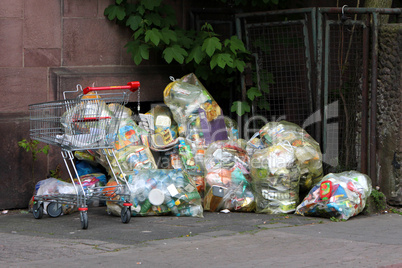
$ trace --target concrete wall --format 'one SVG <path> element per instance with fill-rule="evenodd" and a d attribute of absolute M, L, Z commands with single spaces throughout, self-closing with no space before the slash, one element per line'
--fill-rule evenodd
<path fill-rule="evenodd" d="M 381 27 L 379 33 L 379 50 L 378 89 L 378 114 L 377 118 L 378 122 L 377 130 L 378 136 L 377 154 L 378 164 L 377 168 L 380 188 L 387 197 L 389 203 L 395 205 L 402 205 L 402 115 L 402 59 L 402 24 L 389 24 Z"/>
<path fill-rule="evenodd" d="M 1 94 L 0 103 L 0 142 L 1 146 L 0 165 L 0 209 L 25 208 L 33 192 L 35 182 L 46 178 L 49 170 L 55 169 L 58 164 L 64 165 L 58 147 L 52 147 L 49 157 L 42 155 L 35 164 L 34 178 L 31 180 L 32 156 L 18 147 L 17 142 L 29 138 L 29 118 L 28 105 L 62 98 L 61 93 L 66 90 L 74 90 L 77 83 L 84 85 L 125 85 L 127 82 L 137 80 L 141 82 L 141 101 L 161 101 L 164 87 L 170 82 L 169 75 L 177 77 L 184 75 L 179 68 L 160 66 L 157 57 L 137 67 L 133 62 L 124 47 L 131 33 L 106 19 L 103 14 L 105 8 L 114 1 L 106 0 L 0 0 L 0 90 Z M 173 0 L 177 12 L 183 13 L 184 2 Z M 132 94 L 131 101 L 136 101 L 137 94 Z M 64 178 L 67 173 L 64 167 Z"/>

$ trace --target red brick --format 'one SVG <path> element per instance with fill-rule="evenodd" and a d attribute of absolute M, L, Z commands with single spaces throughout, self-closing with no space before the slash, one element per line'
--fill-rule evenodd
<path fill-rule="evenodd" d="M 1 0 L 0 3 L 0 18 L 22 18 L 23 14 L 23 0 Z"/>
<path fill-rule="evenodd" d="M 57 48 L 47 48 L 43 49 L 39 48 L 40 49 L 25 49 L 24 52 L 24 66 L 27 67 L 41 67 L 56 66 L 60 66 L 61 64 L 61 49 Z"/>
<path fill-rule="evenodd" d="M 96 17 L 98 13 L 98 1 L 96 0 L 84 0 L 86 1 L 78 0 L 66 0 L 64 1 L 63 12 L 63 16 L 66 17 Z"/>
<path fill-rule="evenodd" d="M 25 12 L 24 29 L 24 48 L 61 48 L 61 12 L 60 1 L 36 0 L 26 0 L 24 12 Z"/>
<path fill-rule="evenodd" d="M 97 65 L 120 65 L 120 56 L 124 45 L 122 44 L 124 40 L 129 40 L 130 34 L 113 23 L 104 19 L 64 19 L 63 46 L 63 66 L 74 66 Z"/>
<path fill-rule="evenodd" d="M 3 93 L 0 99 L 0 112 L 15 112 L 28 111 L 28 104 L 43 102 L 47 101 L 47 68 L 0 68 L 0 83 Z"/>
<path fill-rule="evenodd" d="M 21 19 L 1 19 L 0 22 L 0 67 L 22 67 L 22 44 L 23 24 Z"/>
<path fill-rule="evenodd" d="M 16 208 L 26 208 L 34 190 L 35 182 L 46 178 L 48 168 L 47 165 L 46 156 L 42 154 L 38 155 L 38 159 L 34 164 L 34 178 L 32 178 L 32 156 L 30 152 L 27 152 L 18 146 L 18 141 L 25 139 L 29 139 L 29 113 L 7 114 L 0 114 L 0 122 L 1 124 L 0 133 L 2 148 L 2 161 L 0 161 L 0 175 L 1 179 L 0 196 L 0 208 L 5 208 L 9 209 Z"/>

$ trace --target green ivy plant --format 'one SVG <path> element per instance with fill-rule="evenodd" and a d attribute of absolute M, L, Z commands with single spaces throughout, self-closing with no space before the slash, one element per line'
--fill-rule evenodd
<path fill-rule="evenodd" d="M 31 152 L 32 158 L 32 167 L 31 171 L 32 181 L 35 182 L 34 173 L 35 172 L 34 165 L 38 158 L 38 154 L 42 153 L 46 155 L 48 155 L 49 151 L 49 145 L 46 145 L 41 148 L 38 147 L 39 142 L 35 140 L 28 140 L 24 139 L 20 141 L 18 141 L 18 143 L 19 147 L 23 148 L 26 152 Z"/>
<path fill-rule="evenodd" d="M 179 29 L 174 9 L 160 0 L 139 0 L 135 1 L 121 0 L 115 0 L 114 4 L 110 5 L 105 9 L 104 14 L 109 20 L 114 21 L 118 24 L 130 28 L 133 33 L 131 40 L 125 45 L 127 52 L 131 54 L 134 63 L 138 65 L 145 60 L 150 60 L 150 51 L 155 51 L 169 64 L 175 63 L 183 64 L 199 78 L 213 82 L 217 81 L 224 85 L 233 82 L 239 72 L 243 72 L 250 55 L 241 39 L 235 36 L 224 39 L 218 35 L 210 24 L 206 23 L 202 26 L 200 31 Z M 247 90 L 247 101 L 236 101 L 232 104 L 231 111 L 236 113 L 240 116 L 250 111 L 250 103 L 262 94 L 255 86 Z M 275 4 L 279 0 L 253 0 L 253 3 L 261 2 L 266 3 L 270 2 Z M 237 1 L 236 5 L 244 4 L 245 1 Z"/>

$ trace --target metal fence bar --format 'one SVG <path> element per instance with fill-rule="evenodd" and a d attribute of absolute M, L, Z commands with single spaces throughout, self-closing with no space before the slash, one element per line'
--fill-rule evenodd
<path fill-rule="evenodd" d="M 377 114 L 377 79 L 378 57 L 378 13 L 373 11 L 372 15 L 373 19 L 372 38 L 372 54 L 371 58 L 372 62 L 371 79 L 371 99 L 370 122 L 370 177 L 373 182 L 373 187 L 378 185 L 377 173 L 376 142 L 376 136 Z"/>

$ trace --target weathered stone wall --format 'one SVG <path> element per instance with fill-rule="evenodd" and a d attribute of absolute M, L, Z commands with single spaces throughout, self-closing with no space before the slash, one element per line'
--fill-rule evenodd
<path fill-rule="evenodd" d="M 378 138 L 378 149 L 377 153 L 378 163 L 378 171 L 379 183 L 381 190 L 386 196 L 389 203 L 395 205 L 402 205 L 402 116 L 402 108 L 401 104 L 402 98 L 402 24 L 386 24 L 380 28 L 379 35 L 379 55 L 378 84 L 378 124 L 377 128 Z"/>
<path fill-rule="evenodd" d="M 52 147 L 49 157 L 42 155 L 35 164 L 34 180 L 31 179 L 32 156 L 18 147 L 17 142 L 29 138 L 29 121 L 28 104 L 50 101 L 61 97 L 60 93 L 66 90 L 74 90 L 77 83 L 84 85 L 124 85 L 130 81 L 139 80 L 141 84 L 141 101 L 158 102 L 162 100 L 164 87 L 170 82 L 169 75 L 177 77 L 184 75 L 179 68 L 159 66 L 159 59 L 150 60 L 139 66 L 135 66 L 124 46 L 131 36 L 131 32 L 104 18 L 104 9 L 115 1 L 107 0 L 0 0 L 0 95 L 0 144 L 1 149 L 0 160 L 0 209 L 25 208 L 33 192 L 35 182 L 46 178 L 49 170 L 55 169 L 58 164 L 62 164 L 64 176 L 68 176 L 58 147 Z M 188 7 L 187 2 L 182 0 L 171 1 L 179 15 L 187 12 L 183 9 Z M 131 101 L 136 101 L 137 94 L 132 94 Z M 185 24 L 184 19 L 180 19 L 179 24 Z"/>

